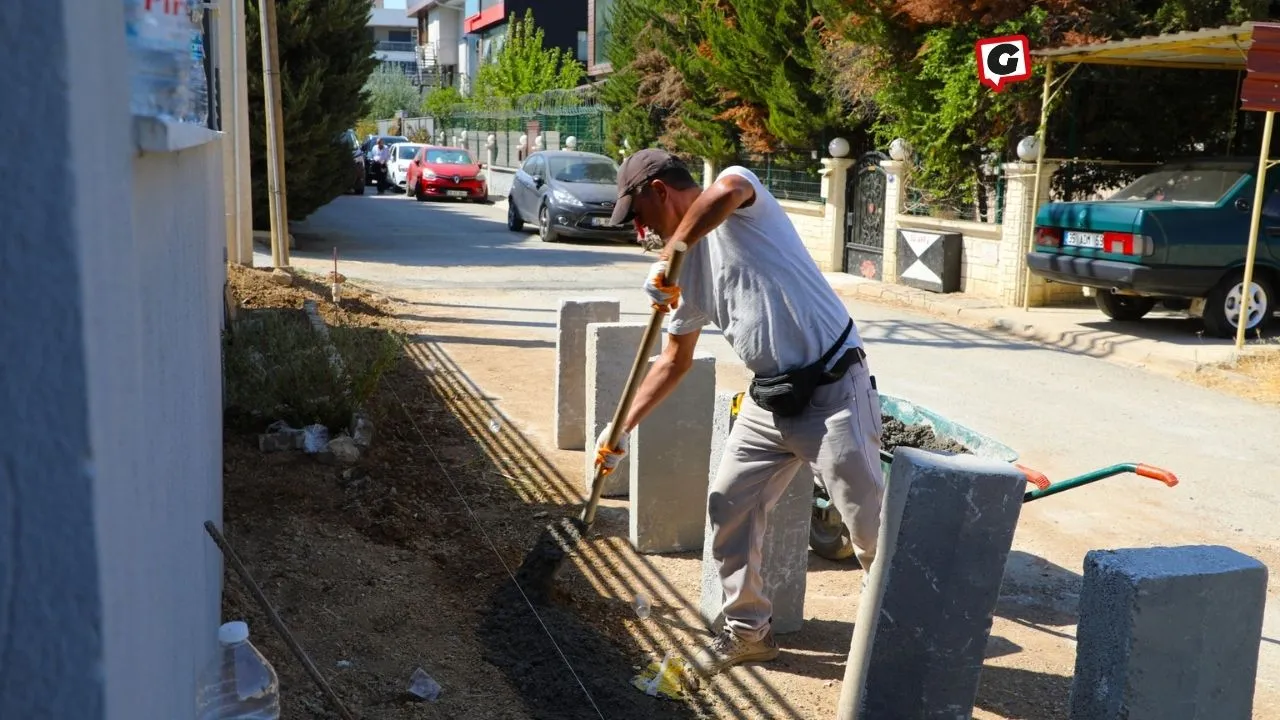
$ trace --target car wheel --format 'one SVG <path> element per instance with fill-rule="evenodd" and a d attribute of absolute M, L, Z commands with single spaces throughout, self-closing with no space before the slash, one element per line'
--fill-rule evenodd
<path fill-rule="evenodd" d="M 414 183 L 413 194 L 416 200 L 420 202 L 425 202 L 428 198 L 423 189 L 421 182 L 418 181 Z"/>
<path fill-rule="evenodd" d="M 1098 290 L 1094 295 L 1097 307 L 1109 318 L 1116 321 L 1129 322 L 1139 320 L 1152 310 L 1155 304 L 1155 300 L 1151 298 L 1115 294 L 1105 290 Z"/>
<path fill-rule="evenodd" d="M 853 556 L 855 552 L 849 533 L 843 522 L 841 514 L 834 507 L 829 505 L 825 508 L 819 507 L 818 498 L 825 499 L 825 495 L 815 485 L 815 495 L 811 518 L 809 543 L 810 547 L 816 554 L 825 559 L 839 562 L 847 560 Z"/>
<path fill-rule="evenodd" d="M 539 234 L 543 242 L 553 243 L 559 240 L 558 234 L 551 226 L 551 221 L 549 213 L 549 207 L 544 203 L 539 210 Z"/>
<path fill-rule="evenodd" d="M 353 187 L 353 193 L 357 195 L 364 195 L 366 186 L 362 181 Z"/>
<path fill-rule="evenodd" d="M 508 205 L 507 222 L 508 229 L 512 231 L 522 231 L 524 224 L 523 219 L 520 214 L 512 197 L 507 198 Z"/>
<path fill-rule="evenodd" d="M 1264 274 L 1256 274 L 1252 281 L 1248 305 L 1244 303 L 1243 283 L 1243 270 L 1237 270 L 1225 277 L 1207 296 L 1203 313 L 1203 321 L 1207 332 L 1214 337 L 1231 338 L 1236 335 L 1242 308 L 1246 317 L 1245 328 L 1248 333 L 1260 332 L 1270 324 L 1275 308 L 1275 294 L 1269 278 Z"/>

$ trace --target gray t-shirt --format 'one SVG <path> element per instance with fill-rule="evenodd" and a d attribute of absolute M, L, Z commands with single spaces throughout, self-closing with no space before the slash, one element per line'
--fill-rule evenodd
<path fill-rule="evenodd" d="M 680 336 L 711 323 L 718 327 L 749 370 L 760 376 L 776 375 L 816 362 L 838 339 L 850 319 L 848 310 L 818 269 L 786 213 L 753 172 L 741 166 L 729 166 L 718 175 L 738 174 L 750 181 L 755 190 L 755 202 L 732 213 L 726 221 L 693 246 L 685 258 L 677 283 L 681 289 L 680 306 L 669 315 L 668 332 Z M 845 348 L 862 345 L 856 325 L 844 342 Z M 832 363 L 844 353 L 837 351 Z"/>

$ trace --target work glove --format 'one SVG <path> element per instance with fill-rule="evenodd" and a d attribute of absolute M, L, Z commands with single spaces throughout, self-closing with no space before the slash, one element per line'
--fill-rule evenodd
<path fill-rule="evenodd" d="M 604 428 L 597 441 L 595 467 L 606 476 L 615 470 L 627 453 L 629 442 L 629 433 L 623 431 L 619 437 L 617 445 L 611 449 L 606 447 L 612 427 L 611 423 Z"/>
<path fill-rule="evenodd" d="M 678 307 L 680 292 L 679 286 L 667 284 L 666 277 L 668 266 L 667 261 L 663 260 L 654 263 L 651 267 L 644 286 L 645 292 L 649 295 L 655 310 L 667 311 Z"/>

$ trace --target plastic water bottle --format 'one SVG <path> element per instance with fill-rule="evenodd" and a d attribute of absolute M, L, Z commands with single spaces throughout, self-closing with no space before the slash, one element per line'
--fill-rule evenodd
<path fill-rule="evenodd" d="M 197 720 L 279 720 L 280 714 L 278 677 L 270 663 L 249 641 L 248 625 L 240 620 L 223 624 L 218 631 L 219 654 L 200 678 L 197 696 Z"/>
<path fill-rule="evenodd" d="M 190 49 L 191 58 L 189 90 L 191 94 L 188 108 L 189 116 L 185 119 L 193 124 L 207 125 L 209 112 L 209 90 L 208 79 L 204 62 L 205 58 L 202 33 L 195 32 L 191 34 Z"/>
<path fill-rule="evenodd" d="M 637 615 L 641 619 L 647 619 L 651 613 L 651 604 L 647 595 L 642 592 L 637 592 L 633 601 L 633 607 Z"/>
<path fill-rule="evenodd" d="M 191 0 L 125 0 L 126 36 L 131 62 L 131 111 L 135 114 L 180 121 L 192 114 L 190 90 L 187 86 L 192 64 L 191 37 L 194 31 L 190 12 Z"/>

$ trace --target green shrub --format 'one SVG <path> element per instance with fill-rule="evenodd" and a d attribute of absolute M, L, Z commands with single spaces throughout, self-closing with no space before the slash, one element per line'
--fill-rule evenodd
<path fill-rule="evenodd" d="M 392 333 L 374 328 L 330 327 L 331 340 L 341 359 L 341 370 L 331 360 L 329 347 L 311 325 L 302 311 L 294 309 L 242 310 L 230 333 L 225 334 L 223 344 L 226 403 L 224 415 L 227 428 L 247 432 L 262 432 L 274 421 L 283 420 L 296 429 L 317 422 L 336 432 L 348 427 L 353 411 L 371 397 L 381 377 L 399 356 L 400 344 Z"/>

